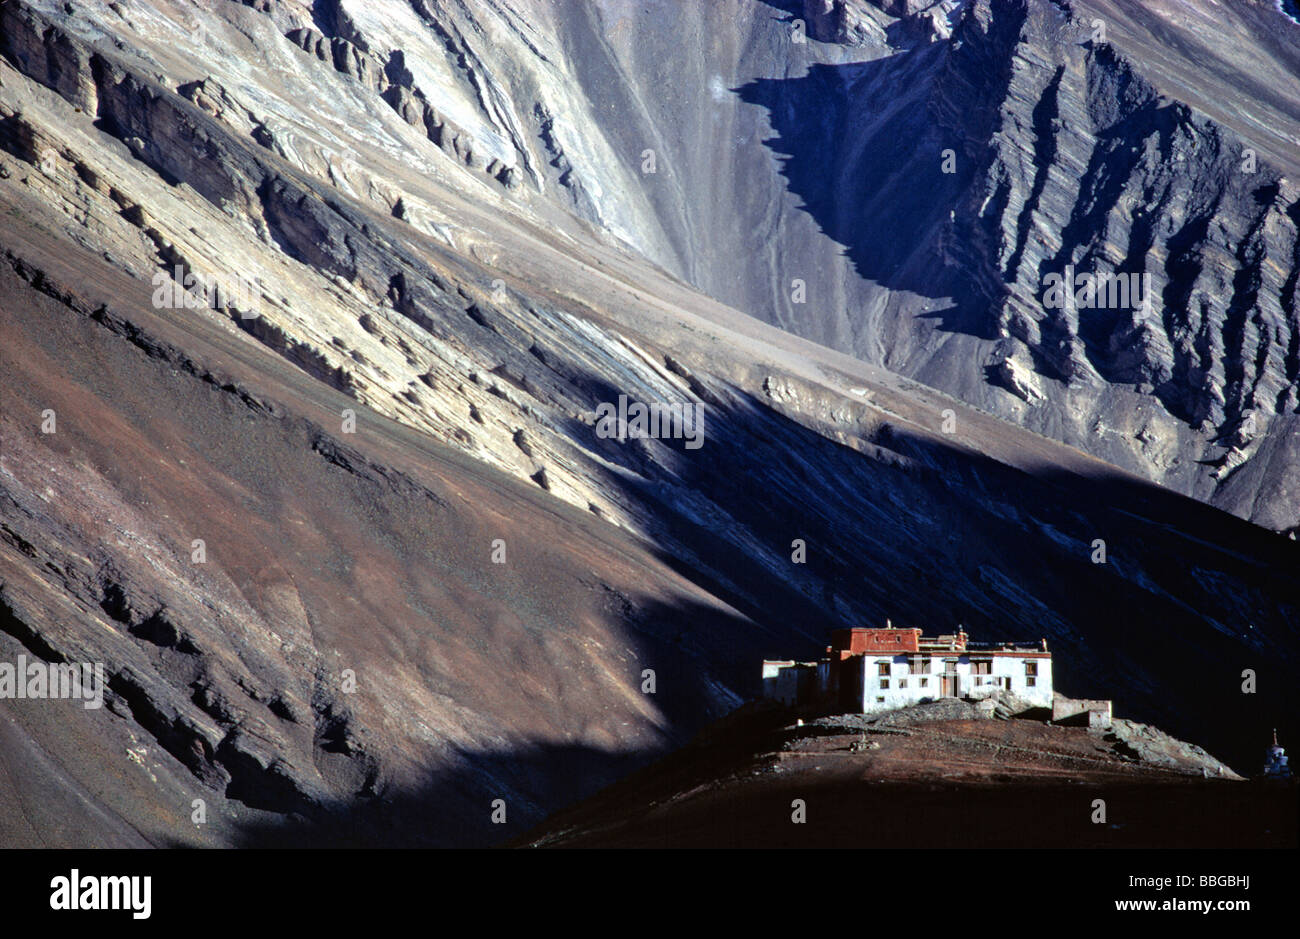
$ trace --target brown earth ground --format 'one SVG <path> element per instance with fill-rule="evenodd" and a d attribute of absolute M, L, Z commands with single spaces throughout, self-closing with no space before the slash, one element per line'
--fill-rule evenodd
<path fill-rule="evenodd" d="M 915 848 L 1195 848 L 1296 847 L 1297 840 L 1296 787 L 1224 778 L 1204 778 L 1185 767 L 1163 767 L 1126 757 L 1100 732 L 1024 719 L 936 721 L 906 728 L 883 727 L 863 732 L 814 724 L 792 727 L 787 715 L 747 711 L 721 721 L 681 751 L 548 821 L 515 844 L 538 847 Z M 795 823 L 795 800 L 803 800 L 806 821 Z M 1105 801 L 1105 821 L 1093 821 L 1098 798 Z"/>

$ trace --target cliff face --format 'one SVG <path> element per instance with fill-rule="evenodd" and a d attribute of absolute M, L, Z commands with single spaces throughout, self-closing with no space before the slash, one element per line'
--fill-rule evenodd
<path fill-rule="evenodd" d="M 752 691 L 755 661 L 797 643 L 814 650 L 832 625 L 891 617 L 1010 638 L 1045 636 L 1071 664 L 1066 691 L 1105 698 L 1232 761 L 1256 755 L 1238 730 L 1295 711 L 1297 597 L 1292 542 L 1144 481 L 1154 477 L 1211 502 L 1238 493 L 1254 517 L 1288 510 L 1287 440 L 1260 404 L 1248 461 L 1214 481 L 1204 424 L 1242 417 L 1232 380 L 1283 397 L 1287 327 L 1267 317 L 1294 301 L 1294 264 L 1280 261 L 1291 214 L 1281 176 L 1272 209 L 1231 168 L 1232 144 L 1201 155 L 1205 179 L 1162 171 L 1158 150 L 1216 126 L 1198 110 L 1167 104 L 1109 46 L 1047 38 L 1064 11 L 1034 4 L 821 5 L 795 42 L 790 10 L 761 3 L 337 3 L 0 5 L 0 312 L 3 318 L 0 477 L 0 607 L 5 655 L 106 663 L 110 703 L 98 713 L 6 708 L 1 750 L 17 790 L 38 792 L 48 777 L 102 843 L 259 840 L 287 815 L 312 819 L 326 836 L 460 845 L 502 838 L 674 744 Z M 1163 259 L 1157 289 L 1200 317 L 1188 337 L 1154 313 L 1149 344 L 1116 339 L 1078 310 L 1047 310 L 1022 288 L 1054 264 L 1121 264 L 1128 256 Z M 703 443 L 598 434 L 594 412 L 620 397 L 703 407 Z M 1212 212 L 1254 239 L 1243 257 L 1155 220 L 1137 241 L 1120 224 L 1137 192 L 1166 219 Z M 2 804 L 21 843 L 36 842 L 49 827 L 21 801 Z M 1101 127 L 1169 127 L 1134 155 Z M 1133 167 L 1115 176 L 1108 155 L 1089 176 L 1090 141 L 1104 139 Z M 1102 460 L 1019 428 L 999 413 L 1098 453 Z M 1192 361 L 1157 340 L 1161 330 L 1192 340 Z M 220 820 L 196 829 L 188 819 L 199 796 Z M 512 806 L 503 830 L 488 821 L 496 797 Z M 1259 695 L 1237 694 L 1245 668 L 1259 673 Z M 1281 164 L 1261 143 L 1258 184 Z"/>
<path fill-rule="evenodd" d="M 1278 530 L 1294 526 L 1296 377 L 1300 365 L 1295 294 L 1300 197 L 1292 163 L 1266 156 L 1277 135 L 1242 133 L 1170 97 L 1117 47 L 1095 41 L 1087 29 L 1093 12 L 1083 5 L 1068 20 L 1049 7 L 1031 4 L 1019 29 L 1000 47 L 1009 64 L 998 117 L 986 139 L 968 138 L 967 154 L 975 170 L 939 245 L 985 245 L 979 258 L 944 256 L 978 285 L 980 330 L 993 344 L 993 361 L 1019 360 L 1033 371 L 1026 403 L 1017 407 L 1021 422 Z M 1045 305 L 1050 277 L 1067 272 L 1145 272 L 1144 301 Z M 936 114 L 940 137 L 962 127 L 960 84 L 947 76 L 965 70 L 959 50 L 949 61 Z M 991 25 L 1017 15 L 1012 4 L 990 6 Z"/>
<path fill-rule="evenodd" d="M 1300 516 L 1295 494 L 1297 378 L 1296 289 L 1300 105 L 1295 28 L 1267 4 L 1242 4 L 1231 10 L 1147 4 L 1136 14 L 1123 5 L 993 1 L 963 4 L 803 3 L 749 22 L 755 33 L 734 60 L 714 46 L 702 51 L 732 93 L 687 114 L 709 113 L 712 126 L 663 131 L 678 198 L 666 230 L 681 232 L 677 252 L 663 260 L 714 296 L 789 330 L 948 391 L 977 406 L 1276 530 L 1291 530 Z M 1146 273 L 1151 303 L 1087 301 L 1073 309 L 1044 303 L 1049 277 L 1069 274 Z M 629 64 L 631 84 L 663 88 Z M 1248 54 L 1216 40 L 1216 30 L 1253 51 Z M 673 86 L 673 98 L 699 99 Z"/>
<path fill-rule="evenodd" d="M 69 17 L 57 3 L 8 4 L 5 54 L 17 68 L 89 112 L 166 178 L 189 179 L 202 195 L 256 219 L 300 249 L 320 231 L 276 229 L 277 183 L 241 167 L 242 182 L 218 179 L 196 147 L 226 148 L 191 136 L 177 96 L 241 140 L 275 154 L 308 175 L 434 232 L 447 230 L 376 169 L 374 146 L 406 166 L 533 214 L 563 231 L 580 219 L 727 304 L 817 342 L 937 387 L 976 406 L 1277 531 L 1300 524 L 1296 488 L 1300 355 L 1296 310 L 1300 104 L 1296 26 L 1265 1 L 1219 6 L 1018 0 L 915 2 L 729 0 L 708 5 L 556 2 L 372 4 L 333 0 L 315 4 L 275 2 L 220 13 L 160 3 L 153 14 L 92 5 Z M 1045 301 L 1050 277 L 1143 274 L 1145 306 L 1117 296 L 1065 307 Z M 332 247 L 329 269 L 350 278 L 353 263 Z M 226 54 L 252 40 L 252 58 Z M 307 99 L 318 122 L 293 109 Z M 174 120 L 174 140 L 155 133 Z"/>

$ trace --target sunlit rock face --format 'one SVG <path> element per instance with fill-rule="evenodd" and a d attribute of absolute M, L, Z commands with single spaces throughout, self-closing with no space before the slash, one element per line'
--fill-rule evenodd
<path fill-rule="evenodd" d="M 355 248 L 328 242 L 317 223 L 277 223 L 294 210 L 288 185 L 267 167 L 271 155 L 315 181 L 466 251 L 475 237 L 417 191 L 422 182 L 449 184 L 466 197 L 565 231 L 580 221 L 732 307 L 847 354 L 917 379 L 1000 416 L 1278 531 L 1300 523 L 1294 485 L 1300 344 L 1295 327 L 1300 110 L 1295 25 L 1267 4 L 1219 6 L 999 1 L 735 0 L 712 4 L 514 1 L 497 4 L 278 2 L 231 8 L 165 3 L 79 6 L 73 15 L 52 2 L 8 5 L 5 42 L 9 61 L 34 81 L 55 89 L 164 179 L 184 180 L 229 218 L 380 297 L 389 287 L 359 273 Z M 1044 303 L 1048 277 L 1148 274 L 1144 303 L 1114 295 L 1064 308 Z M 1005 377 L 1007 360 L 1026 361 L 1042 399 Z M 214 164 L 235 140 L 242 156 Z"/>
<path fill-rule="evenodd" d="M 1298 341 L 1295 302 L 1300 104 L 1295 28 L 1266 4 L 1219 5 L 989 2 L 919 4 L 811 1 L 806 3 L 709 4 L 696 23 L 641 4 L 597 4 L 610 39 L 600 47 L 616 64 L 601 68 L 628 87 L 593 129 L 626 160 L 654 146 L 659 173 L 634 189 L 653 198 L 654 215 L 637 223 L 639 248 L 720 300 L 791 331 L 948 391 L 978 406 L 1276 530 L 1291 530 L 1300 516 L 1295 493 Z M 1044 306 L 1045 278 L 1069 268 L 1082 274 L 1147 273 L 1151 303 L 1114 302 L 1063 310 Z M 1030 400 L 998 375 L 1003 360 L 1022 356 L 1048 394 Z M 608 179 L 609 166 L 578 164 L 576 179 Z M 650 243 L 651 231 L 668 237 L 669 251 Z M 576 63 L 580 82 L 597 56 Z"/>
<path fill-rule="evenodd" d="M 1216 10 L 1217 24 L 1097 3 L 642 2 L 10 2 L 0 6 L 0 313 L 4 313 L 0 467 L 0 653 L 106 664 L 108 703 L 97 711 L 6 710 L 0 753 L 22 785 L 40 788 L 31 753 L 50 753 L 65 805 L 94 843 L 261 843 L 294 816 L 309 836 L 449 845 L 498 841 L 659 753 L 751 693 L 755 660 L 802 642 L 815 652 L 829 627 L 886 618 L 1053 642 L 1073 664 L 1074 694 L 1104 698 L 1232 761 L 1236 723 L 1296 712 L 1294 544 L 1273 533 L 1295 527 L 1295 221 L 1292 47 L 1277 12 Z M 597 415 L 621 400 L 701 409 L 700 438 L 606 434 Z M 1049 276 L 1149 272 L 1123 310 L 1100 306 L 1085 293 L 1048 303 Z M 1188 62 L 1219 30 L 1238 38 L 1258 84 Z M 1248 666 L 1270 676 L 1258 695 L 1228 705 L 1200 694 L 1208 668 L 1236 677 Z M 0 802 L 17 841 L 37 843 L 52 819 Z M 191 822 L 193 799 L 210 804 L 212 824 Z M 510 807 L 504 829 L 489 817 L 496 798 Z M 93 787 L 108 766 L 122 788 Z"/>

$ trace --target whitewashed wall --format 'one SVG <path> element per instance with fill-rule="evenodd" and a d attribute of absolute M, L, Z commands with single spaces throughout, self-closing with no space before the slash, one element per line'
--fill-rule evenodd
<path fill-rule="evenodd" d="M 946 664 L 944 658 L 956 657 L 957 695 L 976 697 L 993 693 L 1009 684 L 1011 692 L 1037 706 L 1050 708 L 1052 703 L 1052 675 L 1050 658 L 1026 658 L 1018 656 L 993 656 L 989 675 L 974 675 L 969 653 L 931 653 L 929 673 L 911 674 L 907 654 L 889 655 L 867 653 L 859 659 L 863 674 L 864 688 L 862 710 L 866 713 L 902 707 L 942 696 L 942 678 Z M 1028 685 L 1025 670 L 1026 661 L 1037 662 L 1038 671 L 1033 688 Z M 880 688 L 881 682 L 886 676 L 878 674 L 880 663 L 890 664 L 889 688 Z"/>

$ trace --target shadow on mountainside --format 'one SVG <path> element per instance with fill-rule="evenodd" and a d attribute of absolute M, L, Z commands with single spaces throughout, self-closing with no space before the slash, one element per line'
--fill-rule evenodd
<path fill-rule="evenodd" d="M 922 315 L 939 320 L 941 328 L 988 339 L 997 336 L 992 312 L 1006 291 L 1001 275 L 980 249 L 998 238 L 996 206 L 985 212 L 969 204 L 973 183 L 987 169 L 988 143 L 1000 120 L 997 108 L 1010 84 L 1011 48 L 1025 19 L 1025 11 L 1008 7 L 976 41 L 919 43 L 871 61 L 842 64 L 813 63 L 798 77 L 760 78 L 732 90 L 741 101 L 764 108 L 775 135 L 762 141 L 776 156 L 788 188 L 826 236 L 841 245 L 859 276 L 889 289 L 953 303 L 951 307 Z M 796 18 L 802 15 L 799 4 L 758 0 Z"/>
<path fill-rule="evenodd" d="M 1052 468 L 1022 472 L 893 416 L 835 428 L 859 449 L 837 443 L 736 389 L 699 385 L 708 399 L 705 443 L 600 440 L 585 423 L 567 428 L 611 464 L 597 483 L 621 492 L 653 522 L 653 549 L 669 566 L 733 608 L 673 603 L 610 587 L 600 571 L 606 560 L 571 541 L 612 535 L 607 524 L 365 411 L 361 434 L 346 446 L 307 429 L 290 406 L 251 409 L 238 372 L 216 388 L 175 371 L 158 345 L 148 357 L 86 313 L 56 312 L 45 296 L 40 323 L 11 319 L 9 375 L 30 374 L 47 349 L 59 349 L 61 375 L 47 388 L 7 388 L 4 407 L 15 419 L 84 385 L 99 417 L 56 402 L 67 428 L 49 446 L 134 481 L 149 438 L 134 438 L 134 426 L 204 458 L 203 466 L 159 462 L 141 502 L 185 513 L 184 529 L 209 532 L 209 549 L 253 603 L 264 603 L 257 572 L 291 569 L 318 642 L 372 668 L 392 668 L 429 642 L 458 650 L 455 670 L 421 671 L 430 691 L 497 720 L 513 746 L 459 751 L 416 792 L 385 784 L 383 753 L 356 753 L 364 764 L 351 800 L 328 807 L 266 789 L 276 776 L 244 771 L 228 796 L 304 818 L 287 829 L 255 822 L 246 829 L 247 843 L 379 843 L 399 832 L 401 844 L 495 844 L 683 742 L 733 700 L 756 694 L 760 658 L 816 657 L 831 627 L 892 621 L 942 632 L 961 624 L 979 640 L 1047 638 L 1055 657 L 1056 686 L 1069 695 L 1114 698 L 1118 715 L 1155 724 L 1251 774 L 1260 755 L 1259 734 L 1275 724 L 1287 740 L 1296 735 L 1300 587 L 1292 577 L 1298 546 L 1215 509 L 1103 468 L 1091 477 Z M 623 748 L 582 743 L 586 723 L 600 718 L 570 690 L 560 658 L 535 659 L 532 633 L 583 634 L 562 610 L 579 609 L 570 587 L 495 570 L 465 543 L 488 544 L 479 509 L 452 496 L 468 488 L 529 513 L 569 519 L 565 543 L 513 526 L 512 556 L 556 554 L 584 565 L 629 656 L 605 657 L 656 669 L 659 740 Z M 256 382 L 284 381 L 333 411 L 349 398 L 273 361 Z M 139 640 L 178 694 L 189 698 L 191 659 Z M 230 506 L 189 495 L 193 482 L 228 477 L 236 484 Z M 585 372 L 573 382 L 588 407 L 618 391 L 605 377 Z M 375 463 L 397 443 L 429 468 L 413 477 Z M 337 764 L 347 736 L 325 727 L 313 758 L 322 768 Z M 383 604 L 339 613 L 381 575 Z M 293 518 L 310 518 L 325 540 L 295 546 Z M 531 671 L 553 683 L 542 695 L 520 693 Z M 558 703 L 566 713 L 530 720 L 523 711 Z M 507 825 L 491 825 L 491 802 L 506 799 Z M 1091 563 L 1096 537 L 1106 540 L 1107 563 Z M 1243 670 L 1254 670 L 1258 693 L 1242 694 Z M 514 627 L 490 612 L 502 604 L 521 621 Z M 807 544 L 806 562 L 791 561 L 792 540 Z M 640 668 L 619 680 L 638 696 Z M 574 742 L 554 739 L 571 719 Z"/>
<path fill-rule="evenodd" d="M 1154 724 L 1177 737 L 1202 745 L 1247 776 L 1256 771 L 1264 730 L 1277 722 L 1289 738 L 1295 734 L 1297 657 L 1296 620 L 1300 591 L 1280 579 L 1297 554 L 1295 545 L 1201 504 L 1116 474 L 1088 478 L 1058 470 L 1027 474 L 948 443 L 887 424 L 873 435 L 870 455 L 837 444 L 743 396 L 731 405 L 713 406 L 708 439 L 700 451 L 679 450 L 672 468 L 681 482 L 671 490 L 663 478 L 638 485 L 615 473 L 609 480 L 646 505 L 662 525 L 664 560 L 748 618 L 641 601 L 623 617 L 637 660 L 655 664 L 659 683 L 655 703 L 666 719 L 664 747 L 617 754 L 587 746 L 544 744 L 497 752 L 460 753 L 457 764 L 418 793 L 382 792 L 289 826 L 259 826 L 247 832 L 248 843 L 382 843 L 392 835 L 404 844 L 493 844 L 518 834 L 553 809 L 573 803 L 681 743 L 709 718 L 715 680 L 743 698 L 758 693 L 758 661 L 764 657 L 816 658 L 831 627 L 884 620 L 940 631 L 962 623 L 977 639 L 1049 639 L 1058 690 L 1074 696 L 1112 698 L 1118 715 Z M 795 535 L 809 545 L 807 565 L 785 577 L 756 558 L 753 545 L 788 545 Z M 611 461 L 646 469 L 641 444 L 598 441 Z M 688 496 L 703 491 L 730 522 L 703 524 L 693 517 Z M 505 798 L 509 824 L 491 824 L 491 801 Z M 1106 539 L 1108 562 L 1092 563 L 1092 537 Z M 1259 692 L 1242 694 L 1242 670 L 1254 670 Z"/>

